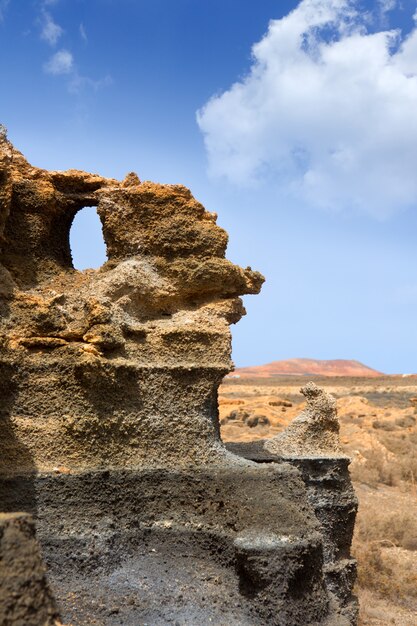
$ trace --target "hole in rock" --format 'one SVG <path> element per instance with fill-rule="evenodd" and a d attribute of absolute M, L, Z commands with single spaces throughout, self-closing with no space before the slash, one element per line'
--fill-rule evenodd
<path fill-rule="evenodd" d="M 73 221 L 70 232 L 70 244 L 73 266 L 76 270 L 93 269 L 97 269 L 107 260 L 106 251 L 106 246 L 104 241 L 101 222 L 95 207 L 85 207 L 76 214 Z"/>

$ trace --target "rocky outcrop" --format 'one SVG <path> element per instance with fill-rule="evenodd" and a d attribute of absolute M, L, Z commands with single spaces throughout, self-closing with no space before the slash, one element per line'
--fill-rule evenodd
<path fill-rule="evenodd" d="M 295 418 L 285 430 L 273 438 L 265 442 L 265 449 L 272 453 L 283 456 L 324 457 L 341 456 L 339 437 L 339 423 L 337 417 L 336 399 L 312 382 L 310 382 L 300 390 L 307 400 L 306 406 L 303 412 Z"/>
<path fill-rule="evenodd" d="M 237 267 L 224 258 L 227 233 L 215 224 L 216 216 L 205 211 L 186 188 L 143 182 L 130 173 L 122 183 L 79 171 L 49 172 L 33 167 L 4 139 L 0 155 L 2 186 L 0 217 L 2 243 L 0 257 L 3 291 L 0 337 L 1 373 L 5 418 L 1 423 L 0 441 L 8 441 L 0 459 L 5 471 L 48 470 L 65 465 L 70 470 L 102 467 L 131 467 L 165 463 L 202 463 L 211 455 L 221 454 L 216 419 L 216 389 L 223 375 L 231 368 L 229 323 L 238 321 L 244 311 L 238 295 L 258 292 L 263 280 L 259 273 Z M 78 209 L 94 204 L 102 221 L 109 261 L 98 271 L 80 272 L 73 270 L 69 245 L 69 228 Z"/>
<path fill-rule="evenodd" d="M 323 561 L 323 535 L 300 470 L 286 462 L 259 464 L 233 454 L 223 446 L 219 434 L 217 391 L 223 375 L 231 369 L 229 324 L 237 322 L 244 312 L 239 295 L 259 292 L 263 279 L 259 273 L 238 267 L 225 259 L 227 235 L 185 187 L 142 182 L 131 172 L 122 182 L 79 171 L 49 172 L 32 166 L 4 137 L 0 138 L 0 389 L 0 510 L 33 513 L 51 585 L 64 620 L 72 624 L 177 624 L 283 625 L 343 623 L 329 593 Z M 74 214 L 85 206 L 97 206 L 109 259 L 100 269 L 81 272 L 72 268 L 69 233 Z"/>
<path fill-rule="evenodd" d="M 358 504 L 351 482 L 348 467 L 351 460 L 341 452 L 339 437 L 339 427 L 335 398 L 311 382 L 300 390 L 307 400 L 306 407 L 289 425 L 283 432 L 268 440 L 244 444 L 228 444 L 229 450 L 247 459 L 261 463 L 288 463 L 299 470 L 306 487 L 308 499 L 320 524 L 320 531 L 323 542 L 323 571 L 325 584 L 336 611 L 339 615 L 339 619 L 346 619 L 349 624 L 357 624 L 358 608 L 356 597 L 352 593 L 356 575 L 356 563 L 350 554 L 350 550 Z"/>
<path fill-rule="evenodd" d="M 35 525 L 30 515 L 23 513 L 8 514 L 0 513 L 0 623 L 4 626 L 60 626 L 58 612 L 46 580 L 45 570 L 35 535 Z"/>

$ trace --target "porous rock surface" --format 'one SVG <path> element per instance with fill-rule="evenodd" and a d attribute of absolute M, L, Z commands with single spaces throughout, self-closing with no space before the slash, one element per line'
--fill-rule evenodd
<path fill-rule="evenodd" d="M 336 399 L 311 381 L 300 390 L 307 400 L 306 407 L 291 423 L 282 433 L 265 442 L 265 449 L 272 453 L 287 456 L 318 457 L 341 456 L 341 451 L 339 437 L 339 423 L 337 417 Z"/>
<path fill-rule="evenodd" d="M 352 624 L 356 624 L 358 613 L 357 600 L 352 591 L 356 576 L 356 563 L 350 554 L 350 550 L 358 504 L 350 478 L 348 467 L 351 460 L 342 453 L 339 438 L 339 425 L 335 398 L 311 381 L 300 390 L 307 400 L 306 407 L 289 425 L 283 432 L 270 439 L 243 444 L 236 443 L 228 444 L 229 450 L 247 459 L 261 463 L 288 463 L 299 470 L 307 490 L 307 498 L 313 509 L 320 526 L 320 531 L 323 543 L 323 572 L 325 585 L 330 596 L 339 608 L 340 613 Z"/>
<path fill-rule="evenodd" d="M 58 613 L 56 605 L 47 583 L 45 569 L 35 535 L 35 527 L 32 517 L 25 513 L 0 514 L 0 623 L 4 626 L 59 626 Z"/>
<path fill-rule="evenodd" d="M 237 267 L 224 258 L 228 235 L 215 222 L 216 216 L 205 211 L 185 187 L 142 182 L 132 173 L 122 183 L 79 171 L 49 172 L 33 167 L 4 140 L 0 158 L 2 183 L 0 217 L 2 291 L 0 341 L 3 412 L 7 418 L 1 422 L 0 441 L 9 440 L 0 462 L 5 470 L 50 470 L 60 465 L 76 470 L 101 467 L 129 467 L 166 463 L 201 463 L 217 452 L 218 432 L 215 418 L 217 384 L 231 367 L 229 323 L 238 321 L 244 311 L 238 295 L 258 292 L 263 280 L 259 273 Z M 108 261 L 99 271 L 74 271 L 69 246 L 69 229 L 77 211 L 89 205 L 97 206 L 107 247 Z"/>
<path fill-rule="evenodd" d="M 237 322 L 244 311 L 239 295 L 259 292 L 263 279 L 259 273 L 238 267 L 224 258 L 228 235 L 185 187 L 142 182 L 132 172 L 122 182 L 79 171 L 50 172 L 34 167 L 0 134 L 0 511 L 33 513 L 50 583 L 64 621 L 74 626 L 91 624 L 214 625 L 263 626 L 340 625 L 351 623 L 326 582 L 323 532 L 300 469 L 288 462 L 257 463 L 227 451 L 220 440 L 216 391 L 222 378 L 231 369 L 229 324 Z M 75 214 L 86 205 L 98 207 L 109 259 L 99 270 L 76 271 L 72 265 L 68 234 Z"/>

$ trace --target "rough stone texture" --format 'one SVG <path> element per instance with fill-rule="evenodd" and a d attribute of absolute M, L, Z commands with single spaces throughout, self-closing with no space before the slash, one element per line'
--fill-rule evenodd
<path fill-rule="evenodd" d="M 47 583 L 45 574 L 45 570 L 35 536 L 35 527 L 32 517 L 26 513 L 18 513 L 10 514 L 0 513 L 0 625 L 5 626 L 59 626 L 58 612 Z"/>
<path fill-rule="evenodd" d="M 247 444 L 237 443 L 227 444 L 228 449 L 244 458 L 261 463 L 288 463 L 299 470 L 306 486 L 308 499 L 320 524 L 320 530 L 323 541 L 324 575 L 325 584 L 331 598 L 340 615 L 347 619 L 350 624 L 356 624 L 358 615 L 357 599 L 352 593 L 356 575 L 356 561 L 351 558 L 350 550 L 358 504 L 351 482 L 348 467 L 351 460 L 341 453 L 338 436 L 339 429 L 335 398 L 311 382 L 301 389 L 307 400 L 307 405 L 304 411 L 292 421 L 285 431 L 269 440 L 260 440 Z"/>
<path fill-rule="evenodd" d="M 291 423 L 285 430 L 269 440 L 265 441 L 265 449 L 269 452 L 283 456 L 321 457 L 340 456 L 341 452 L 339 437 L 339 423 L 337 417 L 336 399 L 311 381 L 300 390 L 307 400 L 306 408 Z"/>
<path fill-rule="evenodd" d="M 307 489 L 308 498 L 320 523 L 323 540 L 324 568 L 325 583 L 329 593 L 335 597 L 341 614 L 347 617 L 351 624 L 356 624 L 358 616 L 358 604 L 357 599 L 353 594 L 353 588 L 356 578 L 356 561 L 351 557 L 350 550 L 358 504 L 351 482 L 348 467 L 351 459 L 342 457 L 316 458 L 285 457 L 285 460 L 300 470 Z"/>
<path fill-rule="evenodd" d="M 326 541 L 300 470 L 287 462 L 257 464 L 225 449 L 219 435 L 217 392 L 221 378 L 231 369 L 229 324 L 237 322 L 244 312 L 239 295 L 258 292 L 263 280 L 259 273 L 237 267 L 225 259 L 227 235 L 184 187 L 141 182 L 133 172 L 121 182 L 78 171 L 49 172 L 31 166 L 4 137 L 0 137 L 0 506 L 0 511 L 28 511 L 34 515 L 51 585 L 65 621 L 75 626 L 91 624 L 148 624 L 285 626 L 347 624 L 326 583 Z M 86 206 L 96 206 L 102 222 L 109 260 L 98 270 L 75 271 L 72 266 L 68 232 L 76 212 Z"/>
<path fill-rule="evenodd" d="M 62 465 L 72 470 L 102 467 L 133 467 L 156 464 L 203 463 L 211 456 L 221 454 L 216 417 L 216 398 L 218 383 L 231 366 L 229 323 L 238 321 L 244 311 L 238 295 L 258 292 L 263 280 L 259 273 L 237 267 L 224 258 L 228 235 L 215 224 L 216 216 L 205 211 L 186 188 L 143 182 L 131 174 L 122 183 L 79 171 L 49 172 L 30 166 L 22 155 L 3 139 L 0 151 L 1 180 L 0 219 L 2 292 L 0 338 L 2 408 L 0 462 L 5 471 L 51 470 Z M 81 272 L 73 270 L 69 245 L 69 228 L 78 209 L 94 204 L 102 221 L 109 261 L 98 271 Z"/>
<path fill-rule="evenodd" d="M 6 509 L 23 508 L 35 510 L 38 520 L 38 533 L 49 569 L 52 587 L 66 620 L 72 624 L 88 624 L 92 615 L 106 624 L 148 624 L 163 626 L 177 622 L 184 626 L 227 623 L 226 616 L 236 625 L 280 624 L 278 625 L 327 624 L 329 599 L 324 586 L 322 542 L 317 532 L 318 525 L 307 499 L 304 486 L 297 470 L 286 464 L 260 466 L 242 459 L 240 463 L 205 467 L 199 471 L 123 470 L 69 474 L 14 477 L 0 482 L 0 498 Z M 275 580 L 282 560 L 283 566 L 279 590 Z M 250 537 L 254 537 L 252 554 Z"/>

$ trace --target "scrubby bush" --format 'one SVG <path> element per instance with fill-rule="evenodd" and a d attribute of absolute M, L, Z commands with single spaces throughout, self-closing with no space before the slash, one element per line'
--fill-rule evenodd
<path fill-rule="evenodd" d="M 361 510 L 358 516 L 356 528 L 356 537 L 359 541 L 371 544 L 376 542 L 380 545 L 388 545 L 400 547 L 410 550 L 417 550 L 417 519 L 407 511 L 385 512 L 382 507 L 376 511 L 372 509 Z"/>
<path fill-rule="evenodd" d="M 270 421 L 266 416 L 262 415 L 255 415 L 248 417 L 245 421 L 246 425 L 252 428 L 257 426 L 261 426 L 270 425 Z"/>
<path fill-rule="evenodd" d="M 394 553 L 378 543 L 370 543 L 356 542 L 354 546 L 354 554 L 358 561 L 358 574 L 357 583 L 360 588 L 373 590 L 379 595 L 394 602 L 400 601 L 406 606 L 413 605 L 417 596 L 417 574 L 411 563 L 406 563 Z"/>
<path fill-rule="evenodd" d="M 372 422 L 372 427 L 375 429 L 379 429 L 388 431 L 392 431 L 397 429 L 397 425 L 395 422 L 388 420 L 383 420 L 377 419 Z"/>
<path fill-rule="evenodd" d="M 383 507 L 375 506 L 360 509 L 357 520 L 353 548 L 353 553 L 358 562 L 358 576 L 357 583 L 359 588 L 371 590 L 380 596 L 393 602 L 401 601 L 404 606 L 413 606 L 417 598 L 417 572 L 415 566 L 416 557 L 414 552 L 407 553 L 406 550 L 417 551 L 417 519 L 407 511 L 384 512 Z"/>
<path fill-rule="evenodd" d="M 407 490 L 409 482 L 414 485 L 417 480 L 417 432 L 386 432 L 378 430 L 378 440 L 383 446 L 375 446 L 363 452 L 364 461 L 352 463 L 351 474 L 354 481 L 376 487 L 380 484 L 401 487 Z M 406 416 L 400 420 L 407 420 L 410 416 Z"/>
<path fill-rule="evenodd" d="M 351 471 L 352 480 L 377 488 L 378 484 L 383 484 L 391 486 L 398 485 L 401 480 L 402 475 L 401 468 L 397 460 L 393 461 L 382 449 L 374 447 L 363 452 L 364 462 L 352 464 Z"/>
<path fill-rule="evenodd" d="M 412 415 L 407 415 L 396 419 L 395 422 L 396 425 L 402 428 L 406 428 L 413 427 L 416 423 L 416 418 Z"/>

